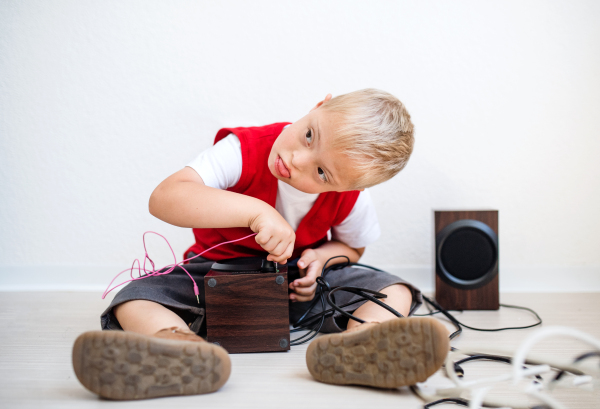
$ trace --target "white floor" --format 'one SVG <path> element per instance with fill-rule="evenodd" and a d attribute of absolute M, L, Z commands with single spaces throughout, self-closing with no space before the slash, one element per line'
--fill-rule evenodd
<path fill-rule="evenodd" d="M 105 407 L 152 408 L 156 407 L 199 408 L 333 408 L 421 408 L 423 403 L 406 388 L 395 390 L 379 390 L 362 387 L 344 387 L 327 385 L 312 380 L 305 366 L 304 357 L 306 346 L 293 347 L 288 353 L 250 354 L 232 355 L 233 371 L 228 383 L 216 393 L 198 396 L 165 398 L 145 401 L 117 402 L 103 400 L 84 389 L 78 382 L 71 367 L 71 348 L 74 340 L 81 332 L 99 329 L 99 315 L 109 302 L 101 300 L 99 293 L 67 292 L 37 292 L 27 293 L 5 292 L 0 294 L 0 408 L 86 408 Z M 534 309 L 544 318 L 544 325 L 569 325 L 600 339 L 600 293 L 577 294 L 503 294 L 500 302 L 527 306 Z M 459 349 L 482 344 L 513 350 L 532 330 L 525 330 L 488 333 L 467 330 L 451 344 Z M 502 309 L 494 312 L 475 311 L 458 314 L 459 319 L 472 326 L 488 327 L 526 325 L 534 321 L 527 312 Z M 558 391 L 555 396 L 569 408 L 600 408 L 600 392 L 574 391 Z M 537 351 L 551 356 L 569 358 L 590 349 L 568 339 L 557 339 L 541 343 Z M 475 363 L 464 365 L 468 376 L 477 376 L 508 368 L 498 364 Z M 439 371 L 423 386 L 430 391 L 436 386 L 451 386 Z M 456 405 L 440 405 L 435 408 L 456 408 Z"/>

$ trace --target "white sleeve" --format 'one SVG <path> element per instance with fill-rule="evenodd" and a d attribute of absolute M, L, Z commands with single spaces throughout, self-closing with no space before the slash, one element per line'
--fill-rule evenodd
<path fill-rule="evenodd" d="M 360 193 L 354 206 L 350 213 L 342 223 L 332 228 L 332 238 L 342 242 L 353 248 L 361 248 L 373 243 L 378 239 L 381 233 L 380 227 L 374 205 L 373 205 L 369 191 L 366 189 Z"/>
<path fill-rule="evenodd" d="M 201 177 L 205 185 L 223 190 L 236 185 L 240 179 L 242 171 L 242 160 L 241 145 L 239 139 L 235 134 L 231 133 L 211 147 L 203 151 L 193 160 L 186 165 L 196 171 Z"/>

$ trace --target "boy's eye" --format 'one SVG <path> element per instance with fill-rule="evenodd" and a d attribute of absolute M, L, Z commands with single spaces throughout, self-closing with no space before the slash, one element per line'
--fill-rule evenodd
<path fill-rule="evenodd" d="M 324 171 L 319 167 L 318 170 L 319 177 L 325 182 L 327 182 L 327 177 Z"/>
<path fill-rule="evenodd" d="M 306 133 L 306 139 L 309 144 L 312 142 L 312 131 L 309 129 Z"/>

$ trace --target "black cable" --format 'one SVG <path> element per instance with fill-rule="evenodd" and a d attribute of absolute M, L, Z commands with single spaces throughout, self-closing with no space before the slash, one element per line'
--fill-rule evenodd
<path fill-rule="evenodd" d="M 542 320 L 536 312 L 526 307 L 512 306 L 514 305 L 499 304 L 502 306 L 510 308 L 524 309 L 534 314 L 539 322 L 528 326 L 518 327 L 512 327 L 489 329 L 482 329 L 468 326 L 458 321 L 455 317 L 442 307 L 434 300 L 427 297 L 423 296 L 424 301 L 436 309 L 425 315 L 432 315 L 438 313 L 443 314 L 456 327 L 456 331 L 449 336 L 451 340 L 462 333 L 462 327 L 477 331 L 494 332 L 512 329 L 524 329 L 534 327 L 542 324 Z M 507 357 L 493 355 L 477 354 L 465 358 L 454 363 L 454 368 L 460 378 L 464 375 L 464 371 L 460 365 L 462 363 L 478 360 L 487 360 L 510 363 L 511 359 Z M 424 408 L 429 408 L 438 404 L 447 402 L 459 404 L 464 406 L 468 406 L 468 402 L 461 399 L 441 399 L 424 406 Z M 537 381 L 543 381 L 539 375 L 535 377 Z M 456 351 L 455 347 L 450 350 Z"/>
<path fill-rule="evenodd" d="M 308 328 L 309 332 L 295 339 L 290 341 L 290 346 L 295 346 L 300 345 L 309 341 L 316 337 L 324 324 L 326 315 L 322 315 L 320 322 L 311 328 Z M 324 298 L 322 294 L 319 294 L 319 297 L 316 299 L 320 299 L 322 304 L 322 308 L 325 309 L 324 302 Z M 300 319 L 296 324 L 296 326 L 300 326 Z M 300 318 L 303 318 L 307 315 L 305 314 Z M 319 287 L 319 293 L 321 293 L 321 289 Z M 314 307 L 315 304 L 310 304 Z"/>
<path fill-rule="evenodd" d="M 337 306 L 334 293 L 338 291 L 349 291 L 362 297 L 354 302 L 366 300 L 374 302 L 399 317 L 403 316 L 386 304 L 377 299 L 386 297 L 385 295 L 371 290 L 355 287 L 337 287 L 333 290 L 325 278 L 329 271 L 341 269 L 350 266 L 362 267 L 378 271 L 383 271 L 377 268 L 359 263 L 352 263 L 347 256 L 334 256 L 327 260 L 322 269 L 321 276 L 316 278 L 317 287 L 315 296 L 305 313 L 294 324 L 294 332 L 304 330 L 309 332 L 291 341 L 290 345 L 299 345 L 315 338 L 324 324 L 326 318 L 330 317 L 333 313 L 332 309 L 326 309 L 327 303 L 335 310 L 349 319 L 364 323 L 361 319 L 354 316 L 343 309 L 349 305 Z M 530 325 L 519 327 L 491 328 L 493 329 L 471 327 L 461 322 L 441 306 L 434 300 L 423 295 L 426 307 L 431 311 L 427 314 L 421 314 L 416 316 L 436 315 L 441 312 L 457 329 L 450 336 L 451 340 L 461 334 L 463 327 L 471 330 L 487 332 L 494 332 L 517 329 L 525 329 L 534 327 L 542 324 L 542 319 L 535 311 L 530 308 L 506 304 L 500 304 L 501 307 L 520 309 L 531 312 L 539 321 Z M 321 313 L 309 315 L 319 301 L 321 302 Z M 332 265 L 328 267 L 329 263 L 336 258 L 346 258 L 345 262 Z M 433 311 L 429 306 L 434 307 Z M 314 321 L 314 325 L 309 325 Z"/>
<path fill-rule="evenodd" d="M 345 267 L 345 266 L 351 263 L 347 256 L 334 256 L 327 260 L 322 269 L 321 276 L 317 278 L 317 291 L 313 300 L 317 300 L 312 302 L 307 310 L 293 326 L 296 328 L 304 329 L 310 332 L 290 341 L 290 346 L 295 346 L 303 344 L 311 340 L 316 337 L 324 324 L 326 315 L 322 313 L 320 322 L 311 327 L 306 327 L 303 323 L 318 301 L 321 301 L 322 311 L 326 311 L 326 301 L 324 293 L 324 288 L 331 289 L 325 278 L 326 274 L 335 266 L 327 267 L 330 261 L 337 258 L 345 258 L 347 263 L 339 263 Z M 308 317 L 312 322 L 313 317 Z"/>
<path fill-rule="evenodd" d="M 413 314 L 413 316 L 418 317 L 432 316 L 441 313 L 441 311 L 437 310 L 435 311 L 430 311 L 429 313 L 423 314 Z"/>
<path fill-rule="evenodd" d="M 322 327 L 325 319 L 334 314 L 334 308 L 330 308 L 326 310 L 309 317 L 305 320 L 308 321 L 302 327 L 294 329 L 290 331 L 292 333 L 306 330 L 310 332 L 301 336 L 293 341 L 295 344 L 289 343 L 293 346 L 302 344 L 314 338 L 318 333 Z M 312 328 L 308 328 L 309 322 L 321 318 L 318 329 L 315 330 L 316 325 Z M 339 306 L 342 308 L 355 304 L 359 302 L 363 301 L 363 299 L 358 299 Z M 297 342 L 308 336 L 313 331 L 316 333 L 311 337 L 297 344 Z"/>
<path fill-rule="evenodd" d="M 316 337 L 324 324 L 326 318 L 333 315 L 335 310 L 350 319 L 363 323 L 364 321 L 342 309 L 348 306 L 366 300 L 374 302 L 399 317 L 404 317 L 390 306 L 379 300 L 388 296 L 372 290 L 356 287 L 338 287 L 332 288 L 325 279 L 326 274 L 330 271 L 352 266 L 364 267 L 377 271 L 383 271 L 374 267 L 357 263 L 351 263 L 347 256 L 336 256 L 327 260 L 323 267 L 321 276 L 316 278 L 317 288 L 315 297 L 305 312 L 297 322 L 293 324 L 294 328 L 291 332 L 306 330 L 310 332 L 291 341 L 289 345 L 294 346 L 305 343 Z M 449 336 L 451 340 L 462 333 L 462 327 L 476 331 L 491 332 L 531 328 L 542 324 L 542 318 L 533 310 L 526 307 L 504 304 L 499 305 L 503 307 L 519 309 L 529 311 L 537 318 L 538 322 L 530 325 L 519 327 L 489 328 L 478 328 L 469 326 L 461 322 L 435 301 L 424 296 L 425 304 L 430 313 L 420 314 L 414 316 L 431 316 L 437 314 L 443 314 L 456 327 L 456 331 Z M 508 357 L 483 354 L 475 354 L 467 357 L 453 363 L 455 371 L 459 377 L 464 377 L 464 371 L 459 364 L 479 360 L 487 360 L 511 364 L 512 360 Z M 334 294 L 338 291 L 347 291 L 362 297 L 340 306 L 336 304 Z M 469 406 L 469 401 L 459 398 L 444 398 L 424 405 L 424 409 L 428 409 L 442 403 L 453 403 L 463 406 Z M 600 356 L 600 351 L 593 351 L 577 357 L 574 362 L 578 362 L 593 356 Z M 316 314 L 308 315 L 319 301 L 321 301 L 322 311 Z M 336 258 L 345 258 L 346 262 L 327 267 L 330 261 Z M 411 389 L 414 393 L 420 396 L 417 385 L 412 385 Z M 560 371 L 556 376 L 553 381 L 560 379 L 566 371 Z M 548 406 L 537 406 L 531 409 L 546 409 Z M 542 377 L 536 374 L 536 381 L 543 381 Z M 311 321 L 316 321 L 312 328 L 308 326 Z M 325 300 L 332 308 L 326 309 Z M 325 291 L 329 292 L 325 298 Z M 436 309 L 431 310 L 430 306 Z"/>
<path fill-rule="evenodd" d="M 453 362 L 454 368 L 458 376 L 462 378 L 464 375 L 464 371 L 460 365 L 464 363 L 479 360 L 485 360 L 512 364 L 512 358 L 500 356 L 483 354 L 479 354 L 477 355 L 472 355 L 457 361 Z M 454 403 L 463 406 L 469 406 L 469 401 L 459 398 L 443 398 L 424 405 L 423 408 L 428 409 L 439 404 L 446 403 Z M 574 359 L 573 363 L 581 362 L 583 360 L 593 357 L 600 357 L 600 351 L 591 351 L 578 356 Z M 566 373 L 571 371 L 560 370 L 552 380 L 552 382 L 558 381 Z M 414 385 L 409 388 L 418 396 L 420 395 L 417 385 Z M 545 405 L 538 405 L 531 408 L 532 409 L 549 409 L 549 407 Z M 535 382 L 543 382 L 543 378 L 537 373 Z M 532 363 L 526 361 L 527 365 Z M 485 408 L 491 406 L 482 406 Z"/>
<path fill-rule="evenodd" d="M 302 331 L 309 331 L 309 333 L 303 335 L 298 338 L 293 340 L 290 344 L 292 346 L 300 345 L 307 342 L 315 337 L 321 329 L 325 319 L 333 315 L 335 311 L 334 308 L 329 308 L 306 319 L 307 322 L 302 327 L 294 329 L 290 331 L 292 333 Z M 320 318 L 321 320 L 318 329 L 308 328 L 310 322 Z M 364 299 L 358 299 L 339 306 L 340 308 L 344 308 L 357 303 L 364 301 Z M 316 332 L 309 338 L 303 341 L 303 338 L 307 337 L 313 331 Z M 384 294 L 381 294 L 383 298 L 388 297 Z M 294 326 L 298 326 L 295 323 Z"/>
<path fill-rule="evenodd" d="M 300 325 L 303 329 L 307 329 L 308 331 L 307 333 L 295 339 L 290 341 L 290 346 L 295 346 L 300 345 L 309 341 L 316 337 L 321 329 L 325 321 L 325 314 L 321 318 L 320 322 L 311 328 L 305 327 Z M 323 304 L 323 297 L 319 294 L 314 297 L 318 302 L 319 298 Z M 317 303 L 311 303 L 311 311 L 315 304 Z M 301 320 L 305 318 L 306 314 L 301 317 Z M 295 324 L 299 324 L 300 319 L 299 321 Z M 319 289 L 318 289 L 320 294 L 320 287 Z"/>
<path fill-rule="evenodd" d="M 310 325 L 309 323 L 316 319 L 321 318 L 322 315 L 325 315 L 325 317 L 328 317 L 334 314 L 335 311 L 334 308 L 329 308 L 324 311 L 322 311 L 318 313 L 307 318 L 306 319 L 306 323 L 305 321 L 304 325 Z M 343 308 L 344 308 L 357 303 L 364 301 L 363 299 L 356 299 L 340 306 L 338 307 Z M 295 332 L 305 329 L 300 328 L 298 328 L 290 331 Z M 381 298 L 383 298 L 388 297 L 384 294 L 381 295 L 385 296 Z M 294 327 L 298 324 L 293 324 Z"/>
<path fill-rule="evenodd" d="M 426 409 L 432 408 L 434 406 L 444 403 L 454 403 L 460 406 L 463 406 L 468 407 L 469 405 L 468 401 L 458 398 L 444 398 L 424 405 L 423 408 Z"/>
<path fill-rule="evenodd" d="M 398 317 L 404 317 L 404 316 L 388 305 L 378 300 L 378 298 L 387 298 L 387 295 L 371 290 L 365 288 L 340 286 L 330 291 L 327 297 L 328 303 L 337 311 L 343 315 L 360 323 L 365 323 L 365 321 L 351 314 L 344 310 L 339 306 L 336 305 L 333 296 L 334 293 L 338 291 L 344 291 L 353 293 L 359 295 L 365 299 L 373 302 L 389 311 Z M 370 295 L 368 293 L 374 294 L 377 298 Z"/>
<path fill-rule="evenodd" d="M 454 338 L 462 333 L 462 328 L 460 322 L 446 310 L 442 307 L 435 301 L 423 295 L 424 301 L 434 307 L 450 320 L 452 324 L 456 327 L 456 331 L 449 336 L 450 340 L 454 339 Z"/>
<path fill-rule="evenodd" d="M 538 322 L 530 325 L 519 327 L 510 327 L 486 329 L 487 328 L 478 328 L 469 326 L 459 321 L 446 310 L 438 304 L 433 300 L 423 296 L 425 301 L 433 306 L 438 310 L 433 312 L 429 314 L 431 314 L 439 312 L 448 318 L 457 328 L 457 331 L 450 336 L 450 339 L 452 339 L 462 332 L 458 330 L 459 327 L 463 327 L 469 329 L 477 331 L 490 332 L 495 332 L 509 330 L 526 329 L 534 327 L 541 325 L 543 321 L 541 317 L 533 310 L 529 308 L 525 307 L 506 304 L 500 304 L 502 307 L 519 309 L 529 311 L 537 318 Z"/>
<path fill-rule="evenodd" d="M 525 310 L 530 312 L 537 318 L 538 322 L 530 325 L 519 327 L 508 327 L 491 329 L 487 329 L 477 328 L 471 327 L 459 322 L 463 327 L 473 330 L 478 331 L 491 332 L 495 332 L 509 330 L 526 329 L 535 327 L 541 325 L 543 321 L 541 317 L 533 310 L 529 308 L 525 307 L 506 304 L 500 304 L 501 307 L 518 309 Z"/>
<path fill-rule="evenodd" d="M 365 322 L 342 309 L 346 307 L 365 300 L 371 301 L 379 305 L 399 317 L 404 317 L 390 306 L 378 300 L 387 297 L 387 295 L 364 288 L 354 287 L 338 287 L 332 288 L 325 279 L 326 276 L 329 271 L 341 269 L 350 266 L 358 266 L 378 271 L 383 271 L 374 267 L 357 263 L 351 263 L 347 256 L 336 256 L 327 260 L 322 269 L 321 276 L 316 278 L 317 287 L 315 296 L 306 311 L 293 325 L 294 329 L 290 332 L 296 332 L 305 330 L 309 332 L 289 342 L 291 346 L 295 346 L 303 344 L 311 340 L 316 337 L 324 324 L 326 318 L 330 317 L 337 311 L 348 318 L 363 323 Z M 360 296 L 360 298 L 340 306 L 337 305 L 334 294 L 338 291 L 348 291 Z M 320 300 L 322 312 L 308 316 L 309 314 Z M 342 263 L 338 263 L 328 267 L 330 261 L 337 258 L 345 258 L 346 262 Z M 325 301 L 333 308 L 327 309 L 325 305 Z M 314 326 L 309 324 L 315 320 Z M 327 292 L 327 296 L 325 299 L 325 292 Z"/>
<path fill-rule="evenodd" d="M 600 351 L 594 351 L 586 353 L 585 353 L 576 357 L 573 362 L 573 363 L 577 363 L 583 360 L 593 357 L 600 357 Z M 553 382 L 557 381 L 568 371 L 562 370 L 557 373 L 557 374 L 552 381 Z"/>
<path fill-rule="evenodd" d="M 513 358 L 502 356 L 483 354 L 478 354 L 476 355 L 470 355 L 460 360 L 453 362 L 454 370 L 460 378 L 464 377 L 464 371 L 460 365 L 461 364 L 474 361 L 483 360 L 511 364 Z M 446 403 L 454 403 L 463 406 L 469 406 L 469 401 L 461 398 L 443 398 L 424 405 L 423 408 L 428 409 L 439 404 Z M 411 390 L 420 397 L 419 391 L 416 386 L 411 386 Z M 543 382 L 543 379 L 538 373 L 535 377 L 537 383 Z M 498 406 L 483 406 L 483 408 L 492 408 Z M 535 406 L 539 409 L 543 409 L 545 406 Z"/>
<path fill-rule="evenodd" d="M 512 362 L 512 358 L 504 356 L 485 354 L 477 354 L 473 355 L 470 355 L 460 360 L 453 362 L 454 367 L 455 371 L 460 378 L 464 377 L 464 371 L 460 365 L 461 364 L 473 361 L 477 361 L 482 360 L 505 363 L 510 365 Z M 535 376 L 537 382 L 543 382 L 543 378 L 537 373 Z M 525 370 L 526 368 L 524 365 L 523 367 Z"/>

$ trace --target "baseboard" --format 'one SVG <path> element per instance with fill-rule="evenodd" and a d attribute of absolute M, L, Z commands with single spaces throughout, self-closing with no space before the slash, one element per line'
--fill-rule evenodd
<path fill-rule="evenodd" d="M 499 281 L 501 292 L 542 293 L 556 292 L 560 293 L 575 292 L 600 292 L 600 266 L 501 266 Z M 381 268 L 404 279 L 427 292 L 434 292 L 434 272 L 432 266 L 382 266 Z"/>
<path fill-rule="evenodd" d="M 123 270 L 123 266 L 91 266 L 81 265 L 79 266 L 0 266 L 0 291 L 80 291 L 103 292 L 117 273 Z M 115 285 L 130 278 L 129 273 L 125 272 L 115 281 Z"/>
<path fill-rule="evenodd" d="M 123 266 L 83 266 L 0 266 L 0 291 L 104 291 L 117 273 L 122 270 Z M 600 266 L 508 266 L 501 267 L 500 278 L 500 292 L 600 292 Z M 377 267 L 399 276 L 426 292 L 432 292 L 434 288 L 433 268 L 429 266 L 384 266 Z M 129 273 L 125 272 L 113 284 L 113 286 L 129 278 Z"/>

